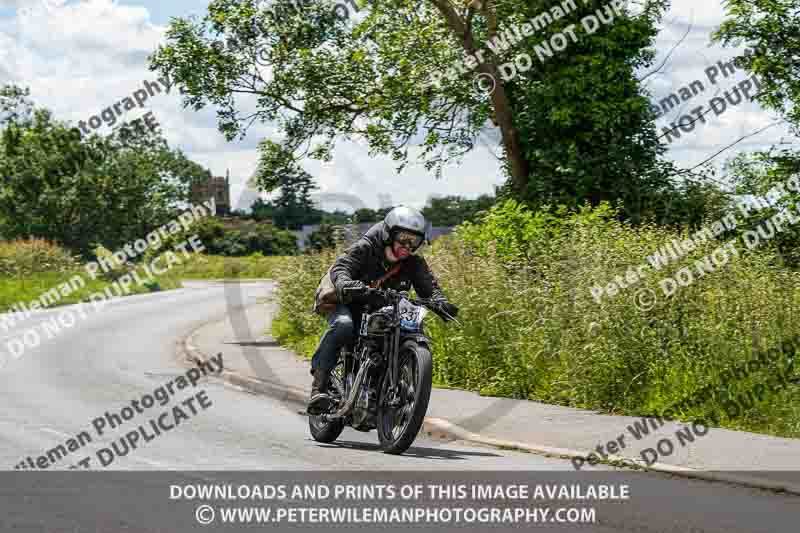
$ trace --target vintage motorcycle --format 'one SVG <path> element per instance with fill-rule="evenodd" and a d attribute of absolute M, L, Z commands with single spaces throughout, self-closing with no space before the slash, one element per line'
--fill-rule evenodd
<path fill-rule="evenodd" d="M 442 318 L 451 318 L 434 300 L 409 298 L 408 293 L 387 289 L 349 289 L 344 291 L 358 291 L 363 294 L 378 293 L 392 304 L 371 312 L 364 312 L 353 347 L 345 346 L 340 352 L 337 366 L 332 370 L 327 391 L 332 400 L 327 412 L 309 416 L 310 433 L 315 440 L 328 443 L 336 440 L 346 425 L 358 430 L 367 432 L 377 428 L 380 445 L 384 452 L 391 454 L 402 454 L 414 441 L 421 427 L 427 410 L 432 384 L 432 358 L 429 339 L 422 330 L 423 321 L 429 309 Z"/>

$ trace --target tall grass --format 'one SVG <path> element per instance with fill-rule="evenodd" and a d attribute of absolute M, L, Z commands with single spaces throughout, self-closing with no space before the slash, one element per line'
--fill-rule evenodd
<path fill-rule="evenodd" d="M 608 282 L 645 262 L 645 257 L 680 234 L 658 226 L 630 227 L 615 220 L 609 212 L 586 210 L 579 214 L 563 215 L 558 222 L 541 218 L 528 228 L 514 228 L 514 235 L 488 230 L 484 227 L 466 225 L 458 234 L 440 238 L 425 255 L 448 296 L 460 309 L 460 326 L 431 319 L 426 326 L 433 342 L 435 383 L 492 395 L 526 399 L 629 415 L 654 415 L 710 383 L 720 383 L 722 372 L 800 332 L 800 280 L 797 273 L 782 268 L 773 253 L 766 249 L 744 253 L 666 298 L 657 282 L 682 267 L 693 267 L 695 261 L 723 243 L 715 240 L 698 247 L 690 255 L 598 304 L 591 295 L 591 287 Z M 330 254 L 290 259 L 290 266 L 278 271 L 280 312 L 273 323 L 273 334 L 309 356 L 325 326 L 323 321 L 309 313 L 315 286 L 334 257 Z M 787 436 L 800 436 L 800 394 L 796 385 L 770 395 L 742 415 L 729 417 L 722 404 L 734 394 L 758 382 L 774 367 L 750 375 L 743 383 L 722 383 L 708 403 L 677 415 L 684 420 L 714 417 L 724 426 Z M 642 310 L 634 304 L 637 289 L 652 289 L 659 299 L 651 310 Z"/>
<path fill-rule="evenodd" d="M 0 313 L 10 310 L 15 304 L 22 302 L 27 304 L 37 299 L 44 293 L 79 274 L 86 284 L 58 300 L 54 305 L 72 304 L 88 300 L 93 293 L 102 291 L 130 269 L 137 268 L 142 279 L 147 277 L 139 265 L 128 264 L 119 266 L 107 275 L 103 273 L 93 280 L 77 258 L 58 245 L 41 239 L 28 239 L 12 241 L 0 241 Z M 130 294 L 137 294 L 179 288 L 183 279 L 233 279 L 272 278 L 274 266 L 284 261 L 282 257 L 254 254 L 248 257 L 227 257 L 193 254 L 189 259 L 178 253 L 182 263 L 143 285 L 136 283 L 130 284 Z M 156 256 L 149 253 L 144 259 L 151 262 Z M 163 260 L 159 263 L 162 268 L 166 264 Z"/>
<path fill-rule="evenodd" d="M 264 256 L 259 253 L 244 257 L 233 257 L 199 254 L 193 254 L 191 259 L 185 260 L 182 264 L 175 267 L 168 272 L 165 277 L 175 279 L 196 279 L 211 280 L 234 279 L 262 279 L 273 278 L 275 268 L 284 262 L 285 256 Z M 183 258 L 182 253 L 178 256 Z"/>
<path fill-rule="evenodd" d="M 288 257 L 273 271 L 278 286 L 276 300 L 279 306 L 277 314 L 273 317 L 271 332 L 273 336 L 286 346 L 303 355 L 310 358 L 314 351 L 318 342 L 326 327 L 326 322 L 320 317 L 312 312 L 314 301 L 314 293 L 320 280 L 342 249 L 324 250 L 320 253 Z"/>
<path fill-rule="evenodd" d="M 0 276 L 25 276 L 37 273 L 48 273 L 65 272 L 75 270 L 79 265 L 77 258 L 61 247 L 48 240 L 35 238 L 8 241 L 0 241 Z"/>

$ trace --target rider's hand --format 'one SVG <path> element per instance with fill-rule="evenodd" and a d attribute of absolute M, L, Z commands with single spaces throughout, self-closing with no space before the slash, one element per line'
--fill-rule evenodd
<path fill-rule="evenodd" d="M 376 291 L 369 291 L 365 297 L 365 302 L 373 309 L 380 309 L 380 308 L 390 304 L 390 303 L 384 294 Z"/>
<path fill-rule="evenodd" d="M 348 304 L 355 301 L 357 302 L 362 300 L 368 289 L 368 288 L 363 282 L 356 280 L 347 283 L 345 287 L 348 290 L 342 290 L 340 297 L 340 302 L 344 304 Z"/>

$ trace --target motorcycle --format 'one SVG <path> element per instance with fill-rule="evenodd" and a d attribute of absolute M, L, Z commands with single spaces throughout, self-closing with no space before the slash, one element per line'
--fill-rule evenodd
<path fill-rule="evenodd" d="M 332 400 L 326 412 L 309 416 L 309 426 L 312 437 L 317 441 L 327 443 L 336 441 L 346 425 L 366 433 L 376 428 L 381 447 L 386 454 L 401 454 L 407 450 L 415 439 L 422 425 L 428 406 L 432 385 L 432 359 L 429 340 L 421 327 L 429 309 L 444 319 L 451 318 L 434 300 L 409 297 L 407 292 L 367 288 L 344 290 L 366 294 L 379 294 L 390 304 L 373 311 L 363 313 L 357 335 L 352 347 L 347 345 L 341 349 L 336 367 L 332 370 L 327 392 Z"/>

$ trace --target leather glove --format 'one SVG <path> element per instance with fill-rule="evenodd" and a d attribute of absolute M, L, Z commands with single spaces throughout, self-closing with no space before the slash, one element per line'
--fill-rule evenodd
<path fill-rule="evenodd" d="M 341 294 L 337 294 L 339 301 L 344 304 L 348 304 L 354 301 L 358 302 L 362 300 L 368 288 L 363 282 L 355 280 L 346 283 L 341 289 Z M 344 290 L 346 287 L 347 291 Z"/>
<path fill-rule="evenodd" d="M 383 294 L 373 291 L 369 291 L 364 298 L 364 302 L 370 306 L 374 310 L 380 309 L 380 308 L 390 304 L 388 300 Z"/>

